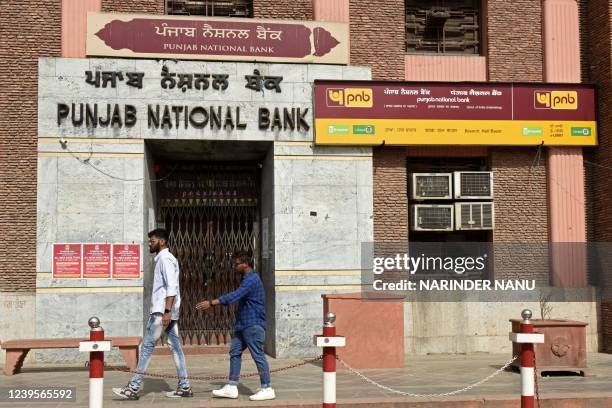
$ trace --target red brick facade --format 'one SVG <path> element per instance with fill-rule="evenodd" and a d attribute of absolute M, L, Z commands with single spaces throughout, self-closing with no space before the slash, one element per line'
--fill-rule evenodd
<path fill-rule="evenodd" d="M 36 268 L 37 134 L 38 57 L 61 55 L 61 4 L 60 0 L 43 2 L 26 0 L 22 1 L 3 1 L 0 17 L 0 69 L 5 77 L 0 103 L 0 188 L 2 200 L 2 210 L 0 214 L 0 228 L 4 235 L 0 249 L 0 258 L 3 263 L 0 274 L 0 291 L 22 292 L 35 291 Z M 24 29 L 28 27 L 37 29 Z"/>
<path fill-rule="evenodd" d="M 129 1 L 115 0 L 102 0 L 102 12 L 129 13 L 161 14 L 165 13 L 165 0 L 133 0 Z"/>
<path fill-rule="evenodd" d="M 485 11 L 486 19 L 486 34 L 485 39 L 487 46 L 489 81 L 496 81 L 537 82 L 543 80 L 542 10 L 541 0 L 489 0 Z"/>
<path fill-rule="evenodd" d="M 279 0 L 275 1 L 263 0 L 253 0 L 253 10 L 255 18 L 264 18 L 300 20 L 313 20 L 313 9 L 312 0 Z"/>
<path fill-rule="evenodd" d="M 610 177 L 612 169 L 612 71 L 611 67 L 612 59 L 612 14 L 609 1 L 603 0 L 589 0 L 586 16 L 589 21 L 581 26 L 588 26 L 587 56 L 588 64 L 588 79 L 598 85 L 598 110 L 599 145 L 588 158 L 607 168 L 597 167 L 587 164 L 587 170 L 592 176 L 594 183 L 590 192 L 591 201 L 589 206 L 590 214 L 589 219 L 593 220 L 590 230 L 589 237 L 598 242 L 605 242 L 608 246 L 612 240 L 612 213 L 610 209 L 612 205 L 612 177 Z M 601 309 L 601 315 L 602 349 L 608 352 L 612 352 L 612 302 L 602 302 Z M 612 282 L 608 279 L 602 283 L 612 288 Z M 608 289 L 607 297 L 609 301 L 610 292 Z"/>
<path fill-rule="evenodd" d="M 540 160 L 536 159 L 536 148 L 492 148 L 489 156 L 494 178 L 495 227 L 492 240 L 500 245 L 495 245 L 495 279 L 534 279 L 540 284 L 549 284 L 549 268 L 547 255 L 548 227 L 548 208 L 546 166 L 546 152 L 542 150 Z"/>
<path fill-rule="evenodd" d="M 408 212 L 406 159 L 405 150 L 400 148 L 374 148 L 373 161 L 373 182 L 374 188 L 373 192 L 374 200 L 373 204 L 374 212 L 374 242 L 408 242 Z"/>
<path fill-rule="evenodd" d="M 350 0 L 350 19 L 351 65 L 370 66 L 372 70 L 372 80 L 402 80 L 406 77 L 404 71 L 405 39 L 405 29 L 404 2 L 399 0 Z"/>

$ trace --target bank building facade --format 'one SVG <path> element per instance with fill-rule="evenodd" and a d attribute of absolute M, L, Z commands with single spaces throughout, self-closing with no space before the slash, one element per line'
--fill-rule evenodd
<path fill-rule="evenodd" d="M 3 338 L 84 337 L 89 317 L 98 316 L 109 336 L 141 336 L 150 303 L 153 263 L 146 244 L 148 230 L 167 228 L 170 246 L 181 265 L 181 335 L 187 351 L 228 346 L 236 308 L 218 308 L 205 313 L 194 310 L 197 302 L 233 290 L 240 280 L 229 264 L 232 252 L 249 250 L 266 289 L 266 353 L 279 357 L 313 356 L 312 335 L 320 331 L 324 306 L 361 299 L 367 242 L 586 242 L 590 230 L 597 241 L 607 238 L 588 224 L 587 214 L 600 214 L 604 204 L 591 205 L 593 186 L 607 182 L 583 161 L 605 160 L 608 126 L 595 118 L 599 97 L 588 82 L 611 80 L 603 75 L 584 82 L 580 54 L 597 52 L 578 43 L 566 45 L 572 70 L 554 70 L 560 54 L 550 38 L 569 26 L 579 34 L 588 14 L 581 4 L 565 9 L 561 1 L 545 0 L 527 36 L 513 43 L 502 27 L 502 16 L 519 21 L 508 2 L 375 1 L 369 5 L 356 0 L 115 2 L 104 0 L 64 0 L 26 9 L 29 16 L 5 23 L 12 27 L 36 20 L 40 30 L 24 41 L 32 43 L 20 64 L 24 90 L 6 92 L 2 104 L 24 104 L 10 116 L 29 123 L 20 131 L 8 121 L 3 124 L 3 144 L 15 143 L 17 135 L 30 141 L 6 157 L 13 168 L 26 159 L 22 181 L 7 184 L 5 225 L 24 233 L 10 236 L 11 257 L 23 253 L 22 263 L 8 261 L 2 280 L 2 301 L 8 315 L 0 321 Z M 403 354 L 493 352 L 507 346 L 508 318 L 516 317 L 519 306 L 492 302 L 396 302 L 371 303 L 388 315 L 338 313 L 355 327 L 351 335 L 367 337 L 367 326 L 389 328 L 390 343 Z M 569 267 L 554 253 L 543 264 L 540 258 L 520 260 L 518 267 L 496 266 L 495 278 L 537 280 L 553 287 L 594 290 L 582 258 Z M 554 310 L 565 318 L 587 321 L 587 350 L 606 348 L 608 309 L 594 298 L 588 301 L 558 303 Z M 77 350 L 42 350 L 29 357 L 43 363 L 82 360 Z M 480 100 L 501 108 L 477 111 L 465 106 Z M 566 106 L 561 126 L 536 121 L 561 120 L 553 104 Z M 452 129 L 456 120 L 471 122 L 467 128 Z M 11 197 L 26 197 L 21 209 Z M 483 194 L 469 193 L 470 182 Z M 563 7 L 562 15 L 547 8 Z M 8 320 L 23 320 L 19 328 Z M 580 98 L 576 109 L 570 98 Z M 554 102 L 555 95 L 569 98 Z"/>

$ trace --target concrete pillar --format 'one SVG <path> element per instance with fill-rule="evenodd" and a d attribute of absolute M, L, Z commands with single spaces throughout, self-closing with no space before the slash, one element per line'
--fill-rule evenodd
<path fill-rule="evenodd" d="M 62 57 L 81 58 L 86 56 L 87 12 L 92 11 L 101 11 L 101 0 L 62 0 Z"/>
<path fill-rule="evenodd" d="M 349 22 L 349 0 L 313 0 L 314 20 L 322 21 L 341 22 Z"/>
<path fill-rule="evenodd" d="M 586 258 L 585 249 L 578 245 L 560 244 L 561 243 L 586 243 L 584 177 L 582 147 L 552 147 L 548 149 L 549 235 L 552 244 L 551 261 L 551 285 L 559 287 L 581 287 L 586 285 Z M 580 83 L 581 77 L 580 67 L 579 14 L 576 0 L 543 0 L 544 32 L 544 59 L 545 81 L 556 83 Z"/>

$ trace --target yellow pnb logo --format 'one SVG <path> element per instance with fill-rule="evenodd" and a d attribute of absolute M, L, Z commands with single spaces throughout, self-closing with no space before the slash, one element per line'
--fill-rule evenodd
<path fill-rule="evenodd" d="M 373 106 L 373 93 L 371 88 L 331 88 L 327 90 L 327 106 L 331 107 L 368 108 Z"/>
<path fill-rule="evenodd" d="M 540 92 L 537 91 L 534 93 L 535 97 L 535 109 L 542 109 L 565 110 L 574 110 L 578 109 L 578 96 L 576 91 L 562 91 Z"/>

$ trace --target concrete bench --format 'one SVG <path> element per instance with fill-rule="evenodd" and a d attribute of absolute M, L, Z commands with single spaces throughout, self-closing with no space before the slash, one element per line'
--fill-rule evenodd
<path fill-rule="evenodd" d="M 89 338 L 65 338 L 63 339 L 32 339 L 12 340 L 6 341 L 1 344 L 1 348 L 6 350 L 4 374 L 8 376 L 19 373 L 25 358 L 31 349 L 73 348 L 79 348 L 80 341 L 89 341 Z M 138 358 L 138 347 L 142 340 L 142 337 L 113 337 L 105 339 L 111 341 L 113 347 L 118 347 L 129 368 L 132 370 L 136 369 Z"/>

